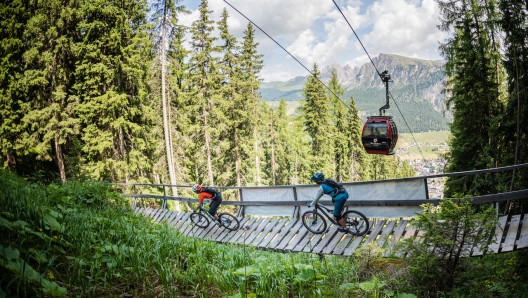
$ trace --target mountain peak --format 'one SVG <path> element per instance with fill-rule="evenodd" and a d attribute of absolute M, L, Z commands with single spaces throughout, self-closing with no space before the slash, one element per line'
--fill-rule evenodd
<path fill-rule="evenodd" d="M 379 72 L 387 70 L 391 77 L 391 82 L 390 86 L 391 90 L 406 88 L 413 91 L 418 97 L 433 104 L 436 110 L 440 111 L 444 109 L 445 96 L 442 92 L 444 77 L 443 68 L 444 62 L 407 57 L 399 55 L 382 53 L 373 58 L 373 62 Z M 326 66 L 321 69 L 321 78 L 323 82 L 327 82 L 330 78 L 332 71 L 336 72 L 340 83 L 346 91 L 361 90 L 383 89 L 384 85 L 370 61 L 358 67 L 344 66 L 334 62 Z M 290 100 L 298 100 L 302 99 L 302 90 L 308 76 L 301 76 L 284 82 L 274 82 L 262 84 L 263 97 L 269 100 L 277 100 L 281 98 L 286 98 Z"/>

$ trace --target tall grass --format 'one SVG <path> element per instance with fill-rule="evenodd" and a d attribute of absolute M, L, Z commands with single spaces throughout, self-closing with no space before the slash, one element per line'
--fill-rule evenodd
<path fill-rule="evenodd" d="M 79 297 L 121 297 L 125 292 L 137 297 L 414 297 L 403 292 L 413 292 L 400 261 L 374 257 L 371 251 L 360 252 L 353 258 L 334 256 L 319 257 L 313 254 L 297 253 L 277 253 L 259 250 L 244 245 L 226 245 L 183 236 L 170 226 L 151 222 L 148 218 L 134 214 L 125 201 L 106 184 L 71 182 L 59 185 L 53 184 L 47 186 L 29 183 L 5 171 L 0 170 L 0 290 L 0 297 L 47 297 L 56 296 Z"/>

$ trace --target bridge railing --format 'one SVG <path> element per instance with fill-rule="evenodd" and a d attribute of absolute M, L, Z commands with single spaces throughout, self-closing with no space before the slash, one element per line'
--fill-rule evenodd
<path fill-rule="evenodd" d="M 343 183 L 350 196 L 345 206 L 352 209 L 361 211 L 370 218 L 383 218 L 412 217 L 423 209 L 419 206 L 426 203 L 439 204 L 440 199 L 430 198 L 428 188 L 428 180 L 435 178 L 473 175 L 491 173 L 490 178 L 494 186 L 494 173 L 528 167 L 528 163 L 519 165 L 480 170 L 425 176 L 383 180 Z M 236 213 L 240 216 L 249 215 L 287 216 L 298 217 L 311 201 L 317 190 L 318 185 L 289 185 L 285 186 L 266 186 L 226 187 L 212 186 L 224 193 L 230 193 L 230 199 L 222 201 L 223 205 L 239 207 Z M 153 184 L 138 183 L 129 185 L 132 192 L 122 195 L 132 199 L 134 207 L 138 199 L 152 199 L 161 200 L 163 208 L 167 208 L 167 201 L 175 201 L 197 203 L 197 199 L 181 196 L 170 196 L 167 190 L 174 186 L 190 193 L 191 186 L 187 185 Z M 528 198 L 528 189 L 509 192 L 491 194 L 473 197 L 473 204 L 484 204 L 491 203 L 498 207 L 498 202 L 517 199 Z M 144 187 L 151 188 L 162 188 L 163 194 L 142 193 L 139 189 Z M 332 205 L 331 198 L 325 195 L 319 202 L 326 205 Z"/>

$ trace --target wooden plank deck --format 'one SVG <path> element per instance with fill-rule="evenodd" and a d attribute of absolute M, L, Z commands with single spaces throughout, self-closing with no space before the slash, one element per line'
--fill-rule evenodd
<path fill-rule="evenodd" d="M 363 245 L 374 243 L 378 246 L 386 249 L 383 256 L 395 255 L 401 257 L 394 249 L 399 242 L 413 237 L 418 239 L 424 233 L 416 229 L 409 220 L 390 220 L 378 219 L 375 224 L 371 223 L 370 230 L 364 236 L 355 236 L 338 232 L 335 225 L 330 224 L 325 232 L 321 234 L 313 234 L 304 227 L 301 220 L 287 217 L 263 218 L 238 218 L 240 222 L 240 229 L 236 231 L 230 231 L 213 223 L 205 228 L 199 228 L 190 221 L 190 212 L 181 212 L 159 209 L 136 207 L 134 213 L 145 216 L 156 222 L 165 222 L 172 226 L 185 236 L 200 238 L 217 242 L 248 245 L 262 249 L 266 249 L 283 252 L 289 251 L 350 256 Z M 495 253 L 508 252 L 528 248 L 528 214 L 523 215 L 505 216 L 500 217 L 493 239 L 496 243 L 491 244 L 487 252 L 482 252 L 479 247 L 468 246 L 465 256 L 480 256 L 486 253 Z"/>

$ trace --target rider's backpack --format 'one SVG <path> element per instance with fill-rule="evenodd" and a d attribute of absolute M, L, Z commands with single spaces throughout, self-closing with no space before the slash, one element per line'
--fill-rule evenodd
<path fill-rule="evenodd" d="M 216 191 L 217 190 L 207 187 L 202 187 L 202 192 L 206 192 L 212 195 L 211 199 L 213 200 L 217 198 L 220 194 L 220 192 Z"/>
<path fill-rule="evenodd" d="M 333 188 L 334 188 L 334 192 L 332 196 L 333 197 L 334 197 L 341 193 L 344 193 L 346 190 L 342 184 L 335 181 L 329 178 L 323 181 L 323 183 Z"/>

